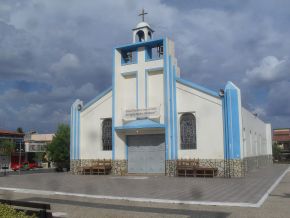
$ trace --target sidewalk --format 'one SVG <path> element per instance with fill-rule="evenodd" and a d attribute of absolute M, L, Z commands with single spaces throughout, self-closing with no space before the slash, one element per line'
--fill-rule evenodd
<path fill-rule="evenodd" d="M 85 218 L 98 217 L 136 217 L 141 218 L 150 217 L 154 218 L 161 217 L 166 217 L 170 218 L 176 217 L 180 218 L 189 217 L 222 217 L 235 218 L 239 217 L 284 218 L 290 214 L 290 174 L 289 170 L 275 189 L 274 189 L 261 207 L 256 208 L 248 207 L 237 207 L 193 205 L 181 204 L 172 204 L 158 203 L 140 202 L 113 200 L 88 198 L 75 196 L 75 197 L 59 195 L 43 195 L 39 193 L 22 193 L 0 189 L 0 197 L 6 199 L 15 199 L 27 201 L 43 202 L 50 203 L 52 207 L 52 212 L 55 217 Z M 137 183 L 145 178 L 137 180 L 133 179 Z M 129 179 L 122 179 L 127 181 Z M 112 178 L 110 180 L 116 180 Z"/>
<path fill-rule="evenodd" d="M 72 175 L 68 173 L 49 173 L 17 175 L 12 175 L 0 178 L 0 189 L 9 190 L 24 191 L 20 189 L 31 189 L 34 194 L 41 190 L 48 191 L 41 193 L 50 195 L 57 194 L 55 195 L 80 196 L 93 198 L 114 199 L 121 199 L 137 201 L 179 203 L 217 205 L 255 206 L 275 182 L 285 171 L 290 165 L 275 165 L 271 167 L 263 168 L 250 173 L 244 178 L 233 178 L 229 179 L 221 178 L 190 178 L 157 176 L 144 177 L 124 176 L 126 177 L 116 176 L 82 175 Z"/>

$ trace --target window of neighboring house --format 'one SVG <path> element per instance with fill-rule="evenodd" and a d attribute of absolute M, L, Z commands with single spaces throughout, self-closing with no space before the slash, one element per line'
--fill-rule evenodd
<path fill-rule="evenodd" d="M 195 116 L 191 113 L 186 113 L 182 115 L 180 119 L 180 127 L 181 145 L 181 149 L 196 149 L 197 145 L 196 140 L 196 120 Z"/>
<path fill-rule="evenodd" d="M 103 150 L 112 150 L 112 119 L 110 118 L 106 118 L 108 119 L 104 119 L 102 123 L 102 138 Z"/>

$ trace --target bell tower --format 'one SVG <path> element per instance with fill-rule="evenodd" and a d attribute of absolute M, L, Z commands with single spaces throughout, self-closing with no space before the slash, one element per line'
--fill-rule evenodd
<path fill-rule="evenodd" d="M 145 13 L 144 9 L 142 9 L 142 12 L 138 15 L 143 17 L 141 22 L 137 24 L 136 28 L 132 29 L 133 31 L 133 43 L 142 42 L 147 41 L 152 39 L 153 31 L 148 23 L 144 21 L 145 15 L 149 13 Z"/>

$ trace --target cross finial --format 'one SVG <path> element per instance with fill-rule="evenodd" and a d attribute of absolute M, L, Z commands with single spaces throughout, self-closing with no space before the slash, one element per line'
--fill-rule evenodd
<path fill-rule="evenodd" d="M 145 11 L 143 7 L 141 14 L 140 12 L 139 16 L 142 16 L 142 20 L 144 23 L 144 18 L 146 14 L 147 14 L 149 13 L 145 13 Z"/>

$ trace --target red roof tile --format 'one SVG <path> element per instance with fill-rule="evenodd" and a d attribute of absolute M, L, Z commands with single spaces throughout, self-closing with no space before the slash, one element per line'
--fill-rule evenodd
<path fill-rule="evenodd" d="M 19 133 L 15 131 L 5 130 L 0 130 L 0 135 L 8 135 L 21 136 L 19 137 L 26 135 L 23 133 Z"/>

